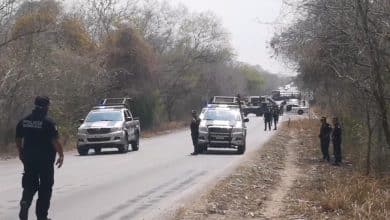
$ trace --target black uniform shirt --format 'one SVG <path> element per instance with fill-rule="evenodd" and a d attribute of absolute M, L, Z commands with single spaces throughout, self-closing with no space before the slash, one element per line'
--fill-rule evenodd
<path fill-rule="evenodd" d="M 330 135 L 332 131 L 332 130 L 331 126 L 327 123 L 326 123 L 322 125 L 320 131 L 320 139 L 325 140 L 330 140 Z"/>
<path fill-rule="evenodd" d="M 25 159 L 40 159 L 55 160 L 55 150 L 52 141 L 59 136 L 57 128 L 55 122 L 49 118 L 41 115 L 33 110 L 33 113 L 29 115 L 23 119 L 17 124 L 16 131 L 16 138 L 23 138 L 23 154 Z"/>
<path fill-rule="evenodd" d="M 197 117 L 198 118 L 193 118 L 191 122 L 190 129 L 191 127 L 191 134 L 196 135 L 199 133 L 199 128 L 200 122 L 201 120 Z"/>
<path fill-rule="evenodd" d="M 332 137 L 333 142 L 337 143 L 341 143 L 342 136 L 342 132 L 340 124 L 336 124 L 333 130 Z"/>

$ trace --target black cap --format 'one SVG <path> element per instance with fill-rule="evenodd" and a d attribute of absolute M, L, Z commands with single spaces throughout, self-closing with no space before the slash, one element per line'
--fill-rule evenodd
<path fill-rule="evenodd" d="M 44 108 L 49 106 L 50 104 L 50 99 L 46 96 L 37 96 L 35 99 L 34 104 L 38 107 Z"/>

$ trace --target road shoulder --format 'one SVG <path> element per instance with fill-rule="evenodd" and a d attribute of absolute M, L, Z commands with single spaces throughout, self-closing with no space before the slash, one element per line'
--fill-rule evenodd
<path fill-rule="evenodd" d="M 286 193 L 282 184 L 291 185 L 292 180 L 288 169 L 287 171 L 288 175 L 284 175 L 283 171 L 288 164 L 284 163 L 287 161 L 293 162 L 295 155 L 286 150 L 287 145 L 292 139 L 287 127 L 285 123 L 273 138 L 268 142 L 257 152 L 253 152 L 251 156 L 230 175 L 223 179 L 188 206 L 180 208 L 177 213 L 175 219 L 235 219 L 258 218 L 265 218 L 264 211 L 269 205 L 269 201 L 277 200 Z M 275 196 L 275 193 L 279 193 L 279 196 Z"/>

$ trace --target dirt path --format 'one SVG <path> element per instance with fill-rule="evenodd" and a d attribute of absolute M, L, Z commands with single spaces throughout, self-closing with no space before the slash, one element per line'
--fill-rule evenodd
<path fill-rule="evenodd" d="M 297 139 L 293 138 L 288 143 L 286 147 L 287 153 L 285 164 L 285 168 L 281 172 L 281 178 L 280 183 L 277 187 L 272 193 L 269 200 L 265 202 L 264 206 L 264 210 L 263 214 L 265 218 L 273 219 L 277 219 L 279 215 L 283 209 L 285 205 L 283 201 L 291 187 L 294 185 L 294 181 L 298 178 L 299 173 L 299 169 L 296 165 L 297 157 L 296 152 L 293 148 L 298 144 Z M 295 131 L 292 135 L 292 137 L 296 137 Z"/>

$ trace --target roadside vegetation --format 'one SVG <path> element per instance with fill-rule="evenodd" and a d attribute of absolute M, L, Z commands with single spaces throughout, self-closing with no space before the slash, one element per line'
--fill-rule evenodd
<path fill-rule="evenodd" d="M 52 100 L 52 116 L 58 121 L 62 136 L 66 143 L 76 131 L 78 119 L 84 117 L 91 106 L 96 105 L 102 97 L 134 97 L 132 111 L 141 118 L 142 129 L 154 129 L 167 127 L 170 123 L 187 119 L 191 109 L 199 109 L 212 95 L 232 95 L 238 93 L 252 95 L 263 94 L 282 83 L 280 77 L 268 73 L 258 66 L 252 66 L 237 61 L 230 40 L 229 34 L 215 15 L 209 12 L 199 13 L 192 12 L 182 5 L 172 5 L 168 2 L 153 0 L 138 1 L 102 0 L 84 0 L 66 1 L 44 0 L 0 0 L 0 153 L 13 141 L 15 123 L 24 115 L 31 111 L 33 98 L 38 94 L 48 95 Z"/>
<path fill-rule="evenodd" d="M 390 170 L 390 128 L 389 124 L 390 78 L 390 18 L 389 14 L 390 4 L 389 0 L 300 0 L 298 1 L 290 1 L 292 8 L 291 12 L 299 15 L 291 25 L 282 29 L 283 30 L 272 39 L 271 45 L 277 55 L 297 69 L 299 74 L 297 80 L 302 88 L 313 92 L 314 103 L 318 107 L 317 112 L 319 116 L 339 117 L 343 128 L 343 141 L 344 153 L 350 154 L 356 169 L 363 174 L 377 176 L 387 176 Z"/>

